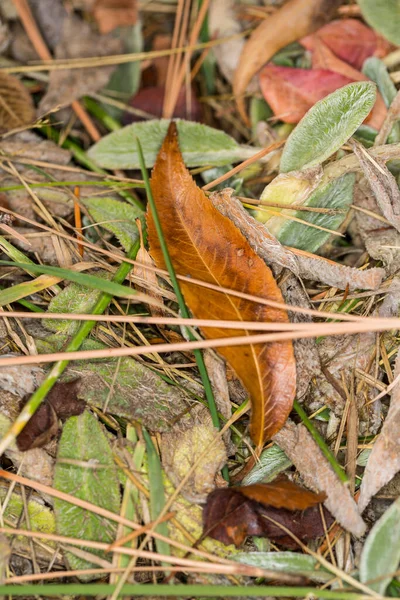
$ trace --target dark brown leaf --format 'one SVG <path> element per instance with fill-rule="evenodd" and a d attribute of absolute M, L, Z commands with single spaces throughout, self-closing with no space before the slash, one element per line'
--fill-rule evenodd
<path fill-rule="evenodd" d="M 324 528 L 318 504 L 325 499 L 325 494 L 315 494 L 296 485 L 284 478 L 275 482 L 242 487 L 216 490 L 209 495 L 203 513 L 203 533 L 226 544 L 234 543 L 237 547 L 250 535 L 266 537 L 286 547 L 293 548 L 299 547 L 295 541 L 281 526 L 287 529 L 303 542 L 324 534 Z M 325 519 L 328 526 L 334 521 L 331 515 L 325 510 Z"/>
<path fill-rule="evenodd" d="M 158 156 L 152 175 L 151 185 L 165 239 L 177 274 L 188 276 L 210 283 L 283 303 L 283 298 L 270 270 L 254 251 L 244 237 L 229 219 L 221 215 L 204 193 L 195 183 L 185 166 L 179 149 L 177 127 L 172 122 Z M 252 402 L 251 436 L 256 445 L 261 445 L 283 426 L 291 410 L 295 393 L 296 373 L 292 342 L 246 345 L 221 349 L 221 353 L 235 371 L 249 392 Z M 204 289 L 184 281 L 181 285 L 186 302 L 194 315 L 199 318 L 245 321 L 276 322 L 289 322 L 286 311 L 275 309 L 235 297 L 223 292 Z M 150 243 L 150 253 L 158 266 L 165 266 L 152 215 L 148 213 L 148 236 Z M 204 336 L 210 338 L 225 338 L 234 335 L 248 335 L 248 331 L 234 331 L 217 327 L 203 329 Z"/>
<path fill-rule="evenodd" d="M 48 443 L 58 433 L 58 419 L 65 419 L 71 416 L 78 415 L 84 411 L 86 404 L 83 400 L 79 400 L 77 397 L 79 379 L 73 381 L 65 383 L 56 383 L 43 403 L 29 421 L 17 438 L 17 445 L 19 450 L 24 451 L 41 447 Z M 24 405 L 31 395 L 29 394 L 22 399 L 22 405 Z"/>

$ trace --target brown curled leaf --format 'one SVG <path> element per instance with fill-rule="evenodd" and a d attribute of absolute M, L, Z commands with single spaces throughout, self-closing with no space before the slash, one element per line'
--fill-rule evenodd
<path fill-rule="evenodd" d="M 233 88 L 237 103 L 239 112 L 246 124 L 248 120 L 246 113 L 243 95 L 251 79 L 280 49 L 295 41 L 312 33 L 326 23 L 330 21 L 337 8 L 341 4 L 340 0 L 289 0 L 285 5 L 261 23 L 253 32 L 243 49 L 238 66 L 235 73 Z"/>
<path fill-rule="evenodd" d="M 184 164 L 179 147 L 176 123 L 171 123 L 152 173 L 151 186 L 165 238 L 176 273 L 192 277 L 215 285 L 283 303 L 283 298 L 270 270 L 231 221 L 218 212 L 202 190 L 198 188 Z M 252 403 L 251 436 L 257 446 L 261 445 L 283 426 L 292 408 L 296 385 L 296 369 L 292 343 L 287 341 L 278 343 L 246 345 L 221 349 L 220 353 L 237 373 L 250 395 Z M 202 288 L 184 281 L 180 284 L 187 304 L 194 316 L 200 318 L 244 321 L 277 322 L 289 322 L 286 311 L 272 308 L 235 297 L 226 293 Z M 164 267 L 164 260 L 152 215 L 148 211 L 147 218 L 150 253 L 158 266 Z M 225 338 L 234 335 L 250 335 L 246 330 L 234 331 L 217 327 L 203 329 L 203 335 L 208 338 Z"/>
<path fill-rule="evenodd" d="M 302 541 L 306 541 L 324 535 L 324 528 L 318 504 L 324 500 L 325 494 L 316 494 L 298 486 L 283 477 L 269 484 L 259 484 L 234 488 L 218 489 L 209 494 L 203 513 L 203 533 L 226 544 L 234 544 L 239 547 L 248 535 L 255 535 L 268 538 L 286 547 L 293 548 L 298 548 L 296 542 L 284 529 L 289 531 Z M 328 511 L 324 511 L 328 526 L 334 521 Z"/>

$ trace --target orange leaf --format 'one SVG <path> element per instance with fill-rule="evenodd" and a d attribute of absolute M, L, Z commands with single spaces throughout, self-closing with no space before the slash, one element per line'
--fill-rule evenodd
<path fill-rule="evenodd" d="M 213 284 L 274 301 L 283 302 L 283 298 L 270 270 L 252 249 L 245 238 L 229 219 L 218 212 L 201 189 L 197 186 L 184 164 L 179 147 L 176 123 L 171 123 L 152 172 L 151 185 L 165 239 L 177 274 L 188 276 Z M 292 343 L 287 341 L 278 343 L 246 345 L 219 349 L 221 353 L 235 371 L 248 391 L 252 402 L 251 435 L 255 445 L 260 446 L 283 426 L 291 410 L 295 394 L 296 371 Z M 197 318 L 288 323 L 287 311 L 275 309 L 232 296 L 226 293 L 203 289 L 185 281 L 180 284 L 188 307 Z M 152 215 L 148 211 L 147 218 L 150 253 L 158 266 L 164 267 L 164 262 Z M 249 335 L 248 331 L 234 331 L 215 327 L 203 329 L 203 336 L 210 338 L 223 338 L 235 335 Z"/>
<path fill-rule="evenodd" d="M 322 493 L 317 494 L 300 487 L 285 477 L 281 477 L 270 483 L 264 484 L 262 483 L 245 486 L 238 488 L 243 495 L 254 501 L 277 508 L 285 508 L 289 510 L 304 510 L 321 502 L 326 499 L 326 495 Z"/>
<path fill-rule="evenodd" d="M 328 22 L 340 4 L 340 0 L 289 0 L 285 5 L 263 21 L 253 32 L 244 47 L 235 74 L 233 88 L 240 114 L 247 123 L 248 121 L 244 105 L 244 93 L 251 79 L 280 49 L 297 40 L 306 36 Z"/>

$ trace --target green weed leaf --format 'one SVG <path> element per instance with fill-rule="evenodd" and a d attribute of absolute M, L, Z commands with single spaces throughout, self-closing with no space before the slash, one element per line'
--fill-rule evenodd
<path fill-rule="evenodd" d="M 242 482 L 242 485 L 250 485 L 261 482 L 266 483 L 271 481 L 280 473 L 291 466 L 292 463 L 280 447 L 275 444 L 263 451 L 259 458 L 259 460 L 254 467 L 245 477 Z"/>
<path fill-rule="evenodd" d="M 328 158 L 342 146 L 353 134 L 368 115 L 374 104 L 376 97 L 376 86 L 371 82 L 362 81 L 349 84 L 337 90 L 317 103 L 309 110 L 290 135 L 287 141 L 282 155 L 280 167 L 281 172 L 288 172 L 318 165 Z"/>
<path fill-rule="evenodd" d="M 327 571 L 322 568 L 317 570 L 318 562 L 310 556 L 293 552 L 284 551 L 280 552 L 256 552 L 240 553 L 232 557 L 234 561 L 268 570 L 275 570 L 278 572 L 291 573 L 306 577 L 314 581 L 322 583 L 332 579 L 332 575 Z"/>
<path fill-rule="evenodd" d="M 138 238 L 138 231 L 135 219 L 142 216 L 143 212 L 138 208 L 126 203 L 110 198 L 103 197 L 99 198 L 91 198 L 83 199 L 82 202 L 95 222 L 100 224 L 100 226 L 115 235 L 123 247 L 126 252 L 130 249 L 132 245 Z"/>
<path fill-rule="evenodd" d="M 100 167 L 108 169 L 140 169 L 139 157 L 137 152 L 136 137 L 140 140 L 144 156 L 146 167 L 152 167 L 167 132 L 170 120 L 162 119 L 136 123 L 127 126 L 104 137 L 89 150 L 88 154 Z M 255 154 L 260 149 L 242 146 L 238 145 L 236 141 L 224 132 L 198 123 L 181 120 L 177 120 L 180 146 L 186 166 L 191 167 L 208 165 L 219 166 L 242 160 Z"/>
<path fill-rule="evenodd" d="M 361 556 L 360 565 L 360 580 L 364 583 L 379 577 L 379 581 L 368 583 L 369 587 L 383 596 L 386 589 L 392 578 L 392 576 L 383 577 L 397 570 L 400 559 L 400 497 L 390 507 L 376 523 L 371 530 L 365 542 Z"/>
<path fill-rule="evenodd" d="M 60 441 L 54 477 L 54 488 L 118 514 L 120 506 L 119 482 L 109 443 L 102 427 L 97 420 L 88 410 L 79 416 L 69 418 L 65 424 Z M 116 523 L 94 513 L 59 499 L 55 499 L 54 505 L 57 531 L 60 535 L 76 537 L 82 539 L 83 545 L 85 539 L 111 543 L 115 539 Z M 90 568 L 95 566 L 87 561 L 68 552 L 66 556 L 70 566 L 74 569 Z M 103 552 L 87 548 L 87 551 L 106 558 Z M 86 580 L 92 576 L 81 577 Z"/>
<path fill-rule="evenodd" d="M 375 29 L 387 39 L 395 45 L 400 45 L 400 4 L 398 0 L 358 0 L 358 4 L 364 18 L 371 27 Z"/>

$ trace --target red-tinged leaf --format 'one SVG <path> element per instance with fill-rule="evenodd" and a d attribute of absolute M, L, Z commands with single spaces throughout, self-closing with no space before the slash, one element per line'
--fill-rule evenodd
<path fill-rule="evenodd" d="M 218 489 L 209 494 L 206 505 L 203 511 L 203 533 L 226 544 L 234 544 L 239 547 L 247 536 L 255 535 L 268 538 L 286 547 L 293 548 L 298 547 L 295 541 L 280 525 L 288 530 L 303 542 L 316 538 L 324 534 L 324 528 L 318 504 L 325 499 L 325 494 L 316 494 L 295 485 L 287 480 L 283 479 L 273 483 L 226 489 Z M 329 512 L 324 509 L 324 514 L 328 527 L 334 520 Z M 291 495 L 296 496 L 296 502 L 291 504 Z M 291 511 L 289 505 L 297 507 Z"/>
<path fill-rule="evenodd" d="M 332 51 L 318 36 L 314 41 L 314 49 L 312 59 L 313 69 L 327 69 L 355 81 L 369 81 L 368 77 L 336 56 Z M 365 123 L 378 130 L 380 129 L 385 119 L 387 112 L 387 108 L 381 95 L 378 91 L 377 95 L 375 105 L 365 121 Z"/>
<path fill-rule="evenodd" d="M 252 77 L 282 48 L 317 30 L 331 19 L 342 0 L 289 0 L 272 15 L 265 19 L 253 32 L 243 48 L 238 66 L 235 73 L 233 89 L 241 117 L 247 122 L 247 118 L 244 103 L 244 93 Z"/>
<path fill-rule="evenodd" d="M 278 119 L 288 123 L 298 123 L 308 110 L 318 101 L 339 88 L 351 82 L 350 78 L 327 69 L 299 69 L 268 64 L 260 72 L 259 79 L 262 93 Z"/>
<path fill-rule="evenodd" d="M 174 267 L 177 273 L 230 289 L 281 302 L 283 298 L 270 270 L 252 249 L 245 238 L 229 219 L 217 211 L 202 190 L 198 188 L 184 164 L 179 147 L 176 123 L 171 123 L 153 169 L 151 185 L 163 231 Z M 292 408 L 296 385 L 296 373 L 292 342 L 248 345 L 220 349 L 220 353 L 236 372 L 249 392 L 252 403 L 251 430 L 252 439 L 257 446 L 261 445 L 283 426 Z M 272 308 L 182 281 L 181 286 L 187 304 L 195 317 L 200 318 L 244 321 L 277 322 L 289 322 L 286 311 Z M 149 212 L 147 218 L 150 253 L 158 266 L 165 267 L 163 256 L 152 216 Z M 234 331 L 216 327 L 203 329 L 203 335 L 208 338 L 225 338 L 234 335 L 249 335 L 248 331 Z"/>
<path fill-rule="evenodd" d="M 316 39 L 322 40 L 336 56 L 358 70 L 361 70 L 364 62 L 370 56 L 384 57 L 390 51 L 390 44 L 374 31 L 356 19 L 344 19 L 342 20 L 334 20 L 320 28 L 317 32 L 302 39 L 300 43 L 310 51 L 314 51 L 314 43 Z"/>

